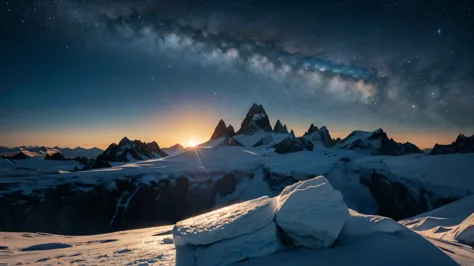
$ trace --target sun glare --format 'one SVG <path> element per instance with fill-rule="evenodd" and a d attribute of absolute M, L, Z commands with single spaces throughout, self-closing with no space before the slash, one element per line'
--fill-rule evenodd
<path fill-rule="evenodd" d="M 195 140 L 193 139 L 195 138 L 190 138 L 188 142 L 188 146 L 191 147 L 195 147 L 197 144 Z"/>

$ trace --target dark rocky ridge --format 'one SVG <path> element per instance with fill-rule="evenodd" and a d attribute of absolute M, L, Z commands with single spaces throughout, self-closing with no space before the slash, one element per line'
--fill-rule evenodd
<path fill-rule="evenodd" d="M 336 141 L 332 139 L 332 138 L 329 132 L 325 126 L 322 126 L 319 130 L 315 125 L 311 124 L 308 130 L 303 136 L 306 140 L 315 141 L 320 141 L 324 146 L 328 148 L 333 147 L 336 143 Z"/>
<path fill-rule="evenodd" d="M 283 125 L 280 120 L 277 120 L 277 121 L 274 127 L 274 131 L 275 133 L 279 133 L 288 134 L 289 133 L 287 128 L 286 125 Z"/>
<path fill-rule="evenodd" d="M 460 153 L 474 153 L 474 135 L 470 136 L 472 137 L 467 137 L 462 134 L 460 134 L 452 144 L 448 145 L 443 145 L 435 144 L 435 145 L 431 151 L 429 155 L 447 154 Z"/>
<path fill-rule="evenodd" d="M 281 154 L 296 152 L 307 150 L 312 151 L 313 149 L 313 142 L 309 141 L 302 137 L 296 138 L 294 134 L 293 129 L 288 136 L 280 142 L 274 145 L 273 148 L 275 148 L 275 152 Z"/>
<path fill-rule="evenodd" d="M 225 139 L 217 146 L 238 146 L 243 147 L 245 146 L 234 138 L 232 137 L 225 137 Z"/>
<path fill-rule="evenodd" d="M 258 141 L 257 143 L 253 144 L 253 147 L 257 147 L 266 145 L 270 144 L 273 140 L 273 139 L 272 135 L 268 134 L 267 135 Z"/>
<path fill-rule="evenodd" d="M 360 182 L 369 188 L 371 194 L 376 201 L 379 207 L 378 214 L 380 215 L 389 217 L 395 220 L 405 219 L 431 210 L 452 202 L 458 200 L 458 198 L 445 198 L 437 195 L 431 192 L 424 187 L 423 184 L 416 180 L 412 180 L 401 183 L 393 180 L 388 172 L 386 173 L 372 169 L 374 170 L 362 172 L 360 176 Z"/>
<path fill-rule="evenodd" d="M 44 159 L 47 160 L 68 160 L 59 152 L 51 152 L 47 153 Z"/>
<path fill-rule="evenodd" d="M 318 127 L 314 126 L 314 124 L 311 124 L 307 132 L 305 132 L 303 136 L 305 136 L 313 133 L 318 131 L 319 130 Z"/>
<path fill-rule="evenodd" d="M 237 134 L 251 134 L 261 130 L 267 132 L 273 132 L 272 128 L 269 122 L 269 118 L 262 105 L 258 105 L 254 103 L 249 110 L 245 118 L 241 124 L 240 128 L 237 132 Z"/>
<path fill-rule="evenodd" d="M 4 158 L 10 160 L 21 160 L 31 158 L 33 158 L 25 153 L 26 152 L 21 151 L 14 154 L 7 155 L 1 156 Z"/>
<path fill-rule="evenodd" d="M 32 194 L 24 195 L 20 191 L 7 193 L 5 184 L 0 187 L 2 194 L 0 198 L 0 231 L 33 232 L 42 232 L 71 235 L 86 235 L 177 223 L 177 221 L 209 211 L 214 207 L 216 195 L 224 196 L 235 191 L 238 178 L 244 176 L 252 176 L 252 172 L 231 171 L 226 173 L 216 172 L 194 174 L 201 180 L 205 174 L 209 180 L 190 185 L 190 181 L 194 178 L 192 173 L 184 173 L 177 175 L 170 175 L 170 179 L 163 179 L 142 183 L 140 175 L 127 177 L 117 178 L 108 182 L 104 181 L 93 184 L 86 184 L 76 180 L 64 181 L 52 187 L 33 190 Z M 211 177 L 220 176 L 214 182 Z"/>
<path fill-rule="evenodd" d="M 164 151 L 160 149 L 159 145 L 154 141 L 150 143 L 145 143 L 138 140 L 132 141 L 125 137 L 118 144 L 112 143 L 103 153 L 96 158 L 91 168 L 111 167 L 108 162 L 128 162 L 130 157 L 136 160 L 144 160 L 164 157 L 168 156 Z"/>
<path fill-rule="evenodd" d="M 227 127 L 224 121 L 221 119 L 215 129 L 210 139 L 211 140 L 217 139 L 223 137 L 233 137 L 235 134 L 234 129 L 231 124 Z"/>
<path fill-rule="evenodd" d="M 372 155 L 400 155 L 416 153 L 424 153 L 417 146 L 409 142 L 403 143 L 398 143 L 392 138 L 389 139 L 386 133 L 381 129 L 379 129 L 372 132 L 368 136 L 363 138 L 359 138 L 353 141 L 349 140 L 358 134 L 361 134 L 361 131 L 355 131 L 350 134 L 344 139 L 339 142 L 341 148 L 346 149 L 356 150 L 357 149 L 370 151 Z M 375 143 L 377 147 L 376 148 L 370 143 Z"/>

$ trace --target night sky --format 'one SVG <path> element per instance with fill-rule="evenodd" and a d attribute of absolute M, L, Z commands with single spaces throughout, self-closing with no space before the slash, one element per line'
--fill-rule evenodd
<path fill-rule="evenodd" d="M 159 1 L 147 0 L 123 1 L 51 0 L 39 1 L 3 0 L 0 4 L 0 145 L 105 146 L 125 136 L 146 141 L 156 140 L 163 147 L 179 142 L 185 145 L 192 137 L 198 142 L 207 141 L 220 118 L 238 128 L 252 102 L 264 105 L 273 126 L 277 118 L 301 135 L 313 122 L 318 126 L 326 125 L 334 137 L 344 137 L 354 129 L 371 130 L 382 128 L 398 141 L 411 141 L 423 148 L 453 141 L 459 133 L 474 134 L 474 5 L 472 1 L 385 1 L 233 0 Z"/>

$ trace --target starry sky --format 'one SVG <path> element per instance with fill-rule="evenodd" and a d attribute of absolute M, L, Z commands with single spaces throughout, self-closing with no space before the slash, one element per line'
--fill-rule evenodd
<path fill-rule="evenodd" d="M 352 1 L 333 0 L 319 1 L 293 0 L 108 0 L 95 1 L 89 0 L 7 0 L 0 3 L 0 145 L 95 146 L 103 148 L 125 136 L 144 141 L 156 140 L 162 146 L 169 146 L 179 142 L 185 145 L 192 139 L 197 142 L 207 141 L 220 118 L 238 128 L 252 102 L 262 104 L 269 115 L 272 125 L 279 119 L 298 134 L 303 134 L 312 122 L 319 126 L 326 125 L 334 137 L 344 137 L 354 129 L 371 130 L 382 128 L 398 141 L 410 141 L 422 148 L 432 147 L 436 143 L 451 143 L 459 133 L 473 135 L 474 128 L 474 2 L 457 0 L 410 1 L 406 0 Z"/>

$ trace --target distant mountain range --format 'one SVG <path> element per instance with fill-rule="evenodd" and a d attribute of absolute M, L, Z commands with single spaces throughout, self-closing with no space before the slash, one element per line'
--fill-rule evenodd
<path fill-rule="evenodd" d="M 452 144 L 446 145 L 442 145 L 436 144 L 430 152 L 431 155 L 443 154 L 462 153 L 474 153 L 474 135 L 467 137 L 462 134 L 460 134 Z"/>
<path fill-rule="evenodd" d="M 163 151 L 170 156 L 179 154 L 185 151 L 185 148 L 179 143 L 167 148 L 162 148 Z"/>
<path fill-rule="evenodd" d="M 131 162 L 135 161 L 166 157 L 168 154 L 162 150 L 156 142 L 145 143 L 138 140 L 130 140 L 126 136 L 117 144 L 113 143 L 101 154 L 96 158 L 91 168 L 111 167 L 110 162 Z"/>
<path fill-rule="evenodd" d="M 293 131 L 289 133 L 287 127 L 279 119 L 273 128 L 270 126 L 269 117 L 262 105 L 253 104 L 244 119 L 239 130 L 235 133 L 226 126 L 225 122 L 221 119 L 212 135 L 211 140 L 217 139 L 223 136 L 227 138 L 242 134 L 253 134 L 257 132 L 268 132 L 284 134 L 290 134 L 287 138 L 271 147 L 275 148 L 277 153 L 285 153 L 306 150 L 312 150 L 316 148 L 337 148 L 364 151 L 373 155 L 400 155 L 414 153 L 423 153 L 416 145 L 409 143 L 400 143 L 388 137 L 386 133 L 381 129 L 370 132 L 362 131 L 354 131 L 342 140 L 340 139 L 333 139 L 325 126 L 319 128 L 311 124 L 307 132 L 300 138 L 295 137 Z M 260 140 L 253 146 L 260 146 L 266 143 L 271 143 L 270 135 Z"/>
<path fill-rule="evenodd" d="M 104 151 L 96 147 L 88 149 L 80 147 L 72 148 L 62 148 L 57 146 L 53 147 L 37 146 L 30 146 L 8 147 L 0 146 L 0 156 L 5 156 L 10 157 L 14 156 L 18 154 L 22 154 L 27 157 L 34 157 L 41 156 L 45 157 L 48 152 L 58 152 L 62 154 L 65 158 L 69 158 L 84 157 L 90 159 L 96 158 L 100 154 Z"/>
<path fill-rule="evenodd" d="M 474 136 L 468 137 L 461 135 L 450 145 L 441 145 L 437 144 L 431 149 L 422 150 L 412 143 L 400 143 L 389 137 L 382 128 L 372 131 L 364 131 L 356 130 L 343 139 L 333 139 L 325 125 L 319 128 L 312 123 L 302 137 L 295 137 L 293 130 L 289 130 L 279 119 L 272 128 L 269 117 L 262 105 L 253 104 L 244 118 L 237 133 L 232 125 L 228 125 L 221 119 L 218 123 L 209 141 L 221 139 L 217 146 L 245 146 L 233 137 L 240 135 L 253 135 L 260 132 L 266 133 L 266 135 L 254 143 L 252 147 L 262 147 L 274 149 L 276 153 L 282 154 L 307 150 L 311 151 L 315 149 L 342 149 L 355 150 L 372 155 L 400 155 L 416 153 L 428 153 L 432 155 L 454 153 L 469 153 L 474 152 Z M 89 149 L 78 147 L 74 148 L 48 147 L 40 146 L 0 147 L 0 156 L 13 160 L 17 160 L 41 156 L 48 160 L 60 160 L 73 159 L 79 161 L 87 168 L 95 168 L 108 167 L 115 162 L 131 162 L 141 160 L 155 159 L 182 153 L 186 150 L 182 145 L 178 144 L 162 149 L 157 142 L 145 143 L 138 140 L 130 140 L 126 136 L 117 144 L 113 143 L 104 151 L 98 148 Z M 288 136 L 274 138 L 276 136 Z"/>

